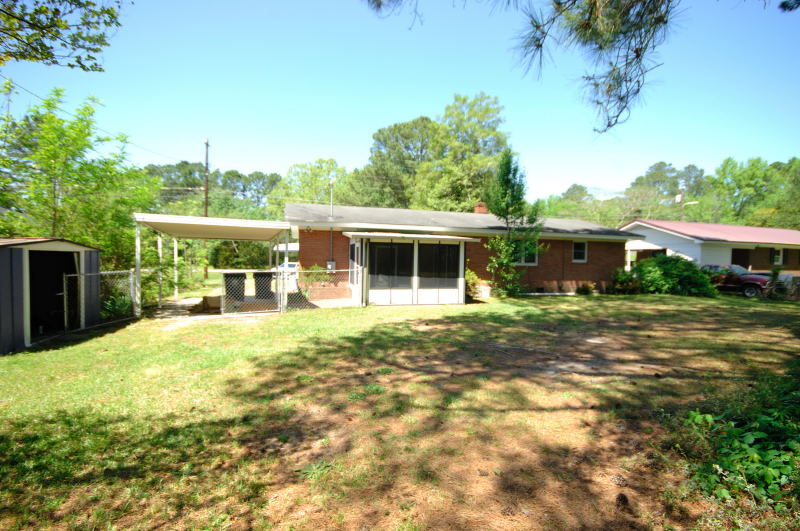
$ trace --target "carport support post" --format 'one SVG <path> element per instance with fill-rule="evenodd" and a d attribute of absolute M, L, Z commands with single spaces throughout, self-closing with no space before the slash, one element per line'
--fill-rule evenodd
<path fill-rule="evenodd" d="M 284 231 L 284 270 L 280 273 L 282 280 L 281 296 L 282 300 L 281 305 L 281 312 L 285 311 L 288 304 L 288 277 L 289 273 L 288 262 L 288 246 L 289 236 L 288 231 Z M 295 280 L 298 281 L 299 277 Z"/>
<path fill-rule="evenodd" d="M 135 286 L 134 293 L 132 295 L 134 306 L 134 313 L 137 318 L 141 316 L 141 227 L 137 222 L 135 230 Z"/>
<path fill-rule="evenodd" d="M 158 274 L 158 309 L 162 308 L 163 290 L 163 244 L 162 237 L 161 233 L 158 233 L 157 240 L 157 247 L 159 263 Z"/>
<path fill-rule="evenodd" d="M 179 278 L 178 267 L 178 246 L 177 239 L 173 237 L 173 273 L 174 287 L 173 294 L 174 298 L 178 298 L 179 294 L 178 287 Z"/>

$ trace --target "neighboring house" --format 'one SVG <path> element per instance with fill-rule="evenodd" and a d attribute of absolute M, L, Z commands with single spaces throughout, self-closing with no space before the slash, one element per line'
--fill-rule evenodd
<path fill-rule="evenodd" d="M 642 235 L 647 243 L 662 248 L 670 255 L 680 255 L 701 265 L 712 264 L 736 264 L 752 270 L 768 271 L 775 266 L 783 266 L 787 273 L 800 274 L 800 231 L 787 229 L 676 221 L 648 220 L 637 219 L 621 227 L 622 231 L 632 231 Z M 630 242 L 629 247 L 635 247 L 637 242 Z"/>
<path fill-rule="evenodd" d="M 81 294 L 65 298 L 65 275 L 73 275 L 100 272 L 99 249 L 66 240 L 51 238 L 0 238 L 0 355 L 27 347 L 40 340 L 62 332 L 66 329 L 77 329 L 92 325 L 99 321 L 100 311 L 99 281 L 95 276 L 78 285 Z"/>
<path fill-rule="evenodd" d="M 364 279 L 352 278 L 349 287 L 356 294 L 360 289 L 365 302 L 375 304 L 435 304 L 464 302 L 464 269 L 469 267 L 485 284 L 492 279 L 486 268 L 489 262 L 489 252 L 484 245 L 490 237 L 505 233 L 503 223 L 479 204 L 475 213 L 444 212 L 386 208 L 342 206 L 288 203 L 285 209 L 285 217 L 300 245 L 299 260 L 302 269 L 318 266 L 338 270 L 365 268 Z M 563 219 L 545 219 L 540 238 L 542 253 L 519 257 L 523 283 L 529 292 L 571 292 L 582 283 L 595 283 L 603 289 L 610 282 L 614 269 L 625 265 L 625 242 L 642 236 L 582 221 Z"/>

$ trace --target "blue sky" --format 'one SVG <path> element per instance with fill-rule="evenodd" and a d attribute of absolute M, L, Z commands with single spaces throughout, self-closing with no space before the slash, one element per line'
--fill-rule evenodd
<path fill-rule="evenodd" d="M 681 166 L 694 163 L 710 172 L 728 155 L 740 160 L 759 156 L 773 162 L 800 155 L 800 64 L 800 13 L 780 14 L 774 2 L 764 9 L 762 1 L 685 2 L 679 19 L 658 59 L 665 64 L 652 74 L 643 100 L 626 123 L 605 134 L 597 134 L 595 112 L 585 101 L 579 80 L 588 64 L 578 51 L 553 52 L 540 78 L 525 75 L 514 52 L 514 37 L 525 22 L 519 13 L 492 9 L 486 1 L 420 1 L 424 20 L 415 22 L 409 12 L 379 18 L 359 0 L 260 1 L 139 1 L 125 8 L 122 25 L 103 57 L 106 72 L 91 73 L 27 64 L 8 64 L 0 72 L 41 96 L 57 85 L 66 89 L 68 110 L 90 95 L 104 102 L 98 113 L 99 127 L 128 134 L 132 141 L 168 157 L 131 146 L 129 159 L 138 164 L 173 162 L 177 159 L 202 160 L 205 137 L 211 141 L 211 164 L 213 168 L 285 172 L 290 165 L 330 157 L 349 169 L 362 166 L 368 159 L 372 134 L 379 128 L 422 115 L 437 117 L 456 93 L 471 95 L 483 91 L 500 99 L 506 120 L 504 127 L 528 175 L 530 198 L 562 192 L 574 182 L 608 194 L 618 191 L 660 159 Z M 21 92 L 14 103 L 18 111 L 36 100 Z"/>

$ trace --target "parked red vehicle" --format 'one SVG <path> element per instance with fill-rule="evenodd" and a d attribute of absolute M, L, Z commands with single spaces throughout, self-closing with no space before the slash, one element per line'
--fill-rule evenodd
<path fill-rule="evenodd" d="M 744 296 L 749 298 L 757 296 L 766 288 L 769 281 L 769 275 L 761 273 L 754 273 L 739 265 L 732 264 L 730 265 L 704 265 L 701 269 L 710 273 L 711 280 L 720 291 L 741 291 Z"/>

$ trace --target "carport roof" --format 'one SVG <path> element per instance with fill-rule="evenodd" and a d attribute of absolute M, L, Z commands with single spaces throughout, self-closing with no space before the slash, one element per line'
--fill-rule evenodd
<path fill-rule="evenodd" d="M 240 240 L 269 241 L 291 228 L 289 223 L 281 221 L 270 221 L 207 217 L 154 214 L 142 213 L 134 213 L 134 219 L 138 223 L 175 238 L 201 239 L 208 240 Z"/>

